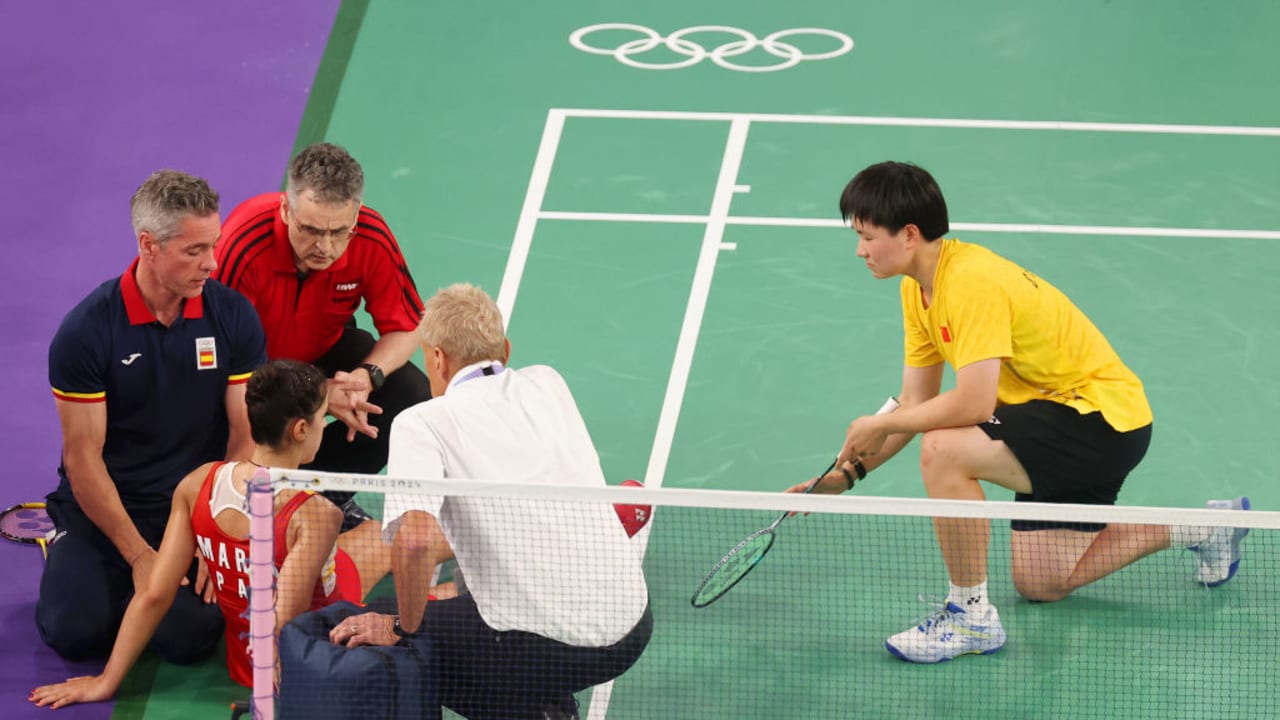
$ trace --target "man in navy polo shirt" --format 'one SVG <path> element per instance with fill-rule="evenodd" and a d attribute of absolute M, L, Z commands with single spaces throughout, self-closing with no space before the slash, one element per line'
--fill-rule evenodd
<path fill-rule="evenodd" d="M 49 375 L 61 424 L 63 444 L 59 486 L 46 500 L 59 532 L 49 547 L 36 611 L 37 627 L 46 644 L 72 661 L 108 655 L 132 592 L 149 574 L 168 518 L 173 490 L 186 473 L 205 462 L 221 458 L 248 459 L 251 448 L 244 388 L 251 371 L 266 360 L 264 335 L 255 311 L 244 297 L 209 278 L 215 269 L 214 248 L 220 233 L 218 196 L 203 179 L 165 169 L 150 176 L 132 196 L 131 214 L 139 255 L 123 276 L 105 282 L 68 313 L 50 345 Z M 219 609 L 200 594 L 206 584 L 193 563 L 189 589 L 181 591 L 153 637 L 152 649 L 169 662 L 190 663 L 212 652 L 224 626 Z"/>

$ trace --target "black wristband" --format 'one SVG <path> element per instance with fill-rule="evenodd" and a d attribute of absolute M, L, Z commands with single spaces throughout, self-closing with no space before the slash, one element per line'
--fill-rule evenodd
<path fill-rule="evenodd" d="M 850 461 L 853 466 L 859 481 L 865 479 L 867 471 L 860 458 L 855 457 Z"/>
<path fill-rule="evenodd" d="M 845 464 L 841 464 L 840 469 L 846 478 L 847 484 L 846 491 L 851 490 L 856 482 L 866 478 L 867 470 L 859 458 L 855 457 L 845 462 L 853 467 L 854 473 L 851 473 Z M 856 472 L 856 478 L 853 476 Z"/>

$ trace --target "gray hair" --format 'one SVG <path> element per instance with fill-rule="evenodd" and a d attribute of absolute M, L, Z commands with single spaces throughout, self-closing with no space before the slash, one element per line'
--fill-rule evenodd
<path fill-rule="evenodd" d="M 178 234 L 178 225 L 185 216 L 205 217 L 219 213 L 219 194 L 210 187 L 205 179 L 174 170 L 159 170 L 150 175 L 135 192 L 131 199 L 131 220 L 136 238 L 146 231 L 154 236 L 158 242 L 164 243 Z"/>
<path fill-rule="evenodd" d="M 361 165 L 342 147 L 329 143 L 316 143 L 302 150 L 290 163 L 286 183 L 286 191 L 290 205 L 296 205 L 299 194 L 305 191 L 313 191 L 317 202 L 328 205 L 341 205 L 354 201 L 357 205 L 361 203 L 364 186 L 364 175 Z"/>
<path fill-rule="evenodd" d="M 440 348 L 458 363 L 459 367 L 486 360 L 501 360 L 505 357 L 506 338 L 501 311 L 491 297 L 480 288 L 463 282 L 440 290 L 428 300 L 419 331 L 422 341 L 431 346 Z"/>

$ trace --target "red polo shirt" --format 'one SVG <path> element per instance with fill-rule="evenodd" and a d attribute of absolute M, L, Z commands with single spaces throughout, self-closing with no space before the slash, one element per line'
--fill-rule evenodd
<path fill-rule="evenodd" d="M 217 250 L 217 279 L 246 296 L 255 307 L 267 336 L 267 356 L 313 362 L 323 355 L 340 339 L 345 325 L 363 302 L 379 333 L 415 330 L 425 309 L 395 237 L 380 215 L 368 207 L 360 208 L 356 232 L 342 256 L 328 269 L 300 275 L 295 265 L 287 227 L 280 214 L 282 193 L 274 192 L 253 197 L 237 207 L 225 221 Z"/>

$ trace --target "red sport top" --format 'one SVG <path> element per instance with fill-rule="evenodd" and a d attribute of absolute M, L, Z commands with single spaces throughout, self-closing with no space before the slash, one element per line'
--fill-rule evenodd
<path fill-rule="evenodd" d="M 363 300 L 379 333 L 415 330 L 425 310 L 395 236 L 377 211 L 361 206 L 356 231 L 344 253 L 327 270 L 300 274 L 296 267 L 286 224 L 280 214 L 282 192 L 261 194 L 240 204 L 226 219 L 218 246 L 216 279 L 245 295 L 255 307 L 266 333 L 268 357 L 314 362 L 334 346 Z"/>
<path fill-rule="evenodd" d="M 249 568 L 249 540 L 228 535 L 218 526 L 211 512 L 210 501 L 217 472 L 226 463 L 215 463 L 205 478 L 192 511 L 191 523 L 197 547 L 209 571 L 209 576 L 215 585 L 218 604 L 224 616 L 227 667 L 233 681 L 252 688 L 252 670 L 248 646 L 250 631 L 248 608 Z M 360 577 L 355 564 L 345 552 L 335 546 L 333 553 L 323 567 L 314 591 L 310 608 L 314 610 L 342 600 L 360 603 Z M 292 517 L 297 508 L 315 495 L 310 492 L 298 492 L 282 507 L 277 509 L 274 519 L 275 547 L 274 558 L 277 574 L 288 553 L 284 541 Z"/>

